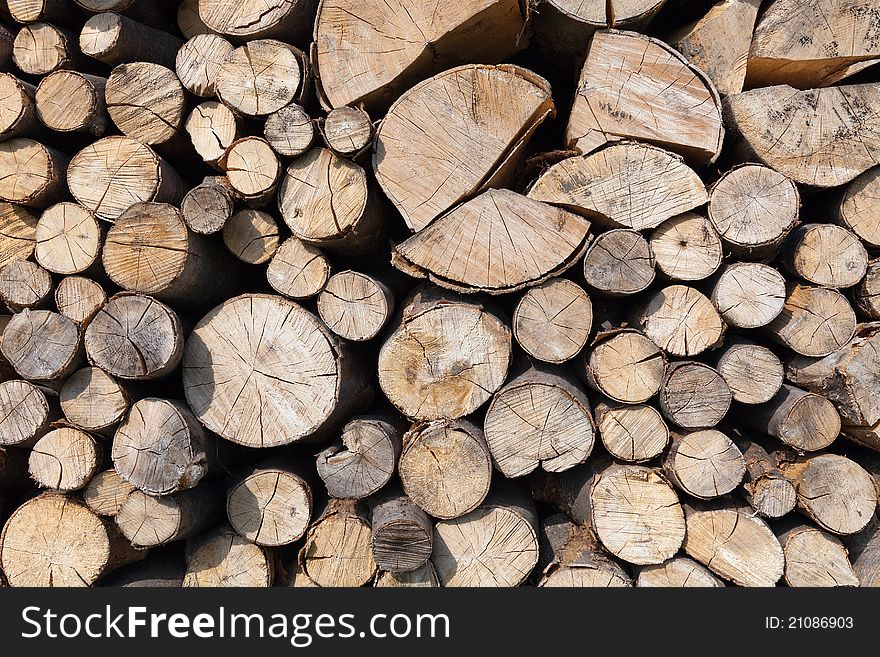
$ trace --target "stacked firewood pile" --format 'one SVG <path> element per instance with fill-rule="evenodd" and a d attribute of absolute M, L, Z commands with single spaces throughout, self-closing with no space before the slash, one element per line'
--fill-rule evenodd
<path fill-rule="evenodd" d="M 875 521 L 880 464 L 880 262 L 880 137 L 880 8 L 874 0 L 542 0 L 536 4 L 514 0 L 1 0 L 0 13 L 0 295 L 6 308 L 0 348 L 0 584 L 14 586 L 634 586 L 865 586 L 880 581 L 880 524 Z"/>

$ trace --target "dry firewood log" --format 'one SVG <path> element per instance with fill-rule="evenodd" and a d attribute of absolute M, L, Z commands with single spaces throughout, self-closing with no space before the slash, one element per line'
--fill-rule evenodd
<path fill-rule="evenodd" d="M 761 0 L 720 0 L 703 16 L 695 22 L 681 28 L 669 37 L 669 42 L 694 65 L 704 72 L 711 80 L 721 95 L 729 95 L 741 92 L 746 79 L 748 59 L 755 25 Z"/>
<path fill-rule="evenodd" d="M 543 587 L 628 587 L 633 585 L 629 576 L 621 566 L 607 555 L 589 528 L 573 523 L 562 514 L 555 514 L 545 519 L 541 524 L 539 545 L 540 555 L 537 570 L 541 575 L 537 585 Z"/>
<path fill-rule="evenodd" d="M 725 122 L 731 131 L 758 160 L 800 184 L 823 188 L 845 184 L 880 162 L 880 113 L 875 109 L 880 101 L 880 85 L 864 84 L 801 91 L 785 85 L 759 88 L 729 97 L 725 101 Z"/>
<path fill-rule="evenodd" d="M 757 164 L 748 163 L 737 166 L 726 172 L 711 186 L 708 210 L 708 217 L 718 232 L 725 246 L 737 257 L 745 259 L 761 259 L 773 256 L 798 221 L 800 200 L 798 189 L 792 180 L 768 167 Z"/>
<path fill-rule="evenodd" d="M 762 16 L 756 28 L 749 56 L 746 83 L 751 88 L 785 83 L 803 90 L 830 85 L 880 61 L 880 42 L 876 39 L 875 27 L 880 18 L 880 9 L 873 5 L 855 0 L 834 1 L 826 0 L 782 0 L 772 4 Z"/>
<path fill-rule="evenodd" d="M 583 217 L 507 190 L 491 189 L 460 205 L 402 243 L 396 246 L 392 255 L 392 265 L 413 277 L 426 278 L 443 287 L 462 292 L 480 291 L 495 295 L 511 292 L 540 283 L 571 268 L 586 250 L 590 223 Z"/>
<path fill-rule="evenodd" d="M 723 500 L 703 505 L 685 505 L 687 528 L 683 549 L 690 556 L 707 567 L 720 577 L 740 586 L 764 587 L 773 586 L 783 577 L 785 560 L 782 548 L 778 540 L 766 523 L 752 513 L 750 507 L 743 508 L 728 500 Z"/>
<path fill-rule="evenodd" d="M 656 261 L 648 241 L 635 230 L 627 229 L 612 229 L 597 235 L 586 252 L 583 261 L 584 279 L 590 289 L 604 296 L 619 297 L 633 295 L 645 290 L 654 282 Z"/>
<path fill-rule="evenodd" d="M 85 329 L 84 345 L 89 362 L 116 377 L 128 380 L 148 380 L 166 377 L 173 373 L 181 362 L 184 339 L 183 330 L 178 314 L 168 306 L 149 296 L 129 293 L 119 293 L 113 297 L 98 312 Z"/>
<path fill-rule="evenodd" d="M 574 377 L 563 371 L 538 363 L 531 363 L 515 371 L 507 384 L 496 393 L 488 407 L 484 423 L 484 432 L 495 466 L 506 478 L 522 477 L 539 467 L 549 472 L 563 471 L 585 461 L 593 449 L 595 428 L 589 401 Z"/>
<path fill-rule="evenodd" d="M 849 458 L 829 453 L 809 455 L 782 462 L 781 468 L 786 477 L 792 481 L 796 489 L 798 509 L 822 528 L 834 534 L 843 535 L 854 534 L 864 529 L 872 519 L 877 505 L 878 493 L 873 479 L 867 471 Z"/>
<path fill-rule="evenodd" d="M 245 538 L 261 546 L 274 547 L 285 545 L 295 542 L 305 533 L 311 518 L 313 496 L 311 487 L 304 478 L 294 471 L 298 469 L 280 461 L 274 462 L 264 462 L 246 470 L 232 475 L 232 485 L 228 487 L 226 498 L 226 514 L 232 528 Z"/>
<path fill-rule="evenodd" d="M 210 430 L 229 440 L 243 445 L 264 447 L 283 445 L 310 437 L 323 428 L 345 419 L 369 402 L 371 391 L 364 368 L 354 360 L 348 346 L 334 336 L 318 318 L 300 306 L 279 296 L 262 294 L 247 294 L 230 299 L 208 313 L 194 328 L 186 344 L 183 367 L 183 382 L 187 399 L 197 418 Z M 262 344 L 273 344 L 272 351 L 262 348 Z"/>
<path fill-rule="evenodd" d="M 104 238 L 102 229 L 93 214 L 79 204 L 68 202 L 62 202 L 45 210 L 38 221 L 35 236 L 36 242 L 35 255 L 37 262 L 51 272 L 65 276 L 93 270 L 98 261 Z"/>
<path fill-rule="evenodd" d="M 577 356 L 586 346 L 592 326 L 592 306 L 589 295 L 577 284 L 570 280 L 562 278 L 553 278 L 527 290 L 518 301 L 512 320 L 512 328 L 517 344 L 533 358 L 549 363 L 560 364 Z"/>
<path fill-rule="evenodd" d="M 68 157 L 60 151 L 29 138 L 16 138 L 0 142 L 0 200 L 41 209 L 63 199 L 67 188 L 70 172 L 66 170 L 68 163 Z"/>
<path fill-rule="evenodd" d="M 720 97 L 708 77 L 698 69 L 691 67 L 681 55 L 662 41 L 636 33 L 613 30 L 596 32 L 591 42 L 578 84 L 577 93 L 566 131 L 567 145 L 587 154 L 607 143 L 628 138 L 655 143 L 680 154 L 697 165 L 714 162 L 720 154 L 724 133 Z"/>
<path fill-rule="evenodd" d="M 89 18 L 82 27 L 79 37 L 79 45 L 83 53 L 110 66 L 114 66 L 127 62 L 149 62 L 174 69 L 177 53 L 183 44 L 179 38 L 167 32 L 146 25 L 124 15 L 111 11 L 97 14 Z"/>
<path fill-rule="evenodd" d="M 847 187 L 839 202 L 833 210 L 834 217 L 840 224 L 850 230 L 869 247 L 880 247 L 880 216 L 877 209 L 880 204 L 880 167 L 875 167 L 862 174 L 851 183 Z"/>
<path fill-rule="evenodd" d="M 182 587 L 268 587 L 272 585 L 275 575 L 274 559 L 266 549 L 243 538 L 230 528 L 222 526 L 203 534 L 193 537 L 187 541 L 186 550 L 187 569 L 182 583 Z"/>
<path fill-rule="evenodd" d="M 432 287 L 420 287 L 403 305 L 400 315 L 380 350 L 378 364 L 379 385 L 390 401 L 406 416 L 426 420 L 445 418 L 454 419 L 467 415 L 483 405 L 505 383 L 511 358 L 512 337 L 506 321 L 495 311 L 478 300 L 442 292 Z M 441 325 L 445 331 L 437 331 Z"/>
<path fill-rule="evenodd" d="M 167 495 L 195 487 L 209 470 L 214 437 L 206 431 L 183 402 L 156 398 L 144 398 L 133 405 L 125 421 L 119 426 L 114 435 L 111 454 L 114 468 L 123 479 L 144 492 L 154 496 Z"/>
<path fill-rule="evenodd" d="M 402 426 L 399 421 L 389 416 L 375 415 L 355 416 L 344 425 L 338 440 L 317 454 L 317 472 L 331 497 L 346 499 L 361 499 L 376 493 L 388 483 L 396 470 L 402 447 Z"/>
<path fill-rule="evenodd" d="M 130 137 L 113 136 L 100 139 L 83 149 L 71 159 L 67 175 L 70 191 L 76 200 L 100 219 L 114 221 L 134 203 L 147 201 L 177 203 L 184 193 L 182 181 L 170 165 L 147 146 Z"/>
<path fill-rule="evenodd" d="M 507 486 L 500 486 L 479 506 L 468 514 L 452 520 L 441 520 L 434 527 L 434 549 L 432 560 L 442 586 L 459 587 L 484 586 L 512 587 L 522 584 L 538 562 L 538 523 L 533 501 L 520 489 L 509 483 Z"/>
<path fill-rule="evenodd" d="M 510 177 L 534 130 L 555 112 L 549 84 L 531 71 L 513 66 L 481 66 L 471 65 L 446 71 L 417 85 L 407 92 L 390 108 L 377 133 L 373 161 L 376 178 L 411 230 L 418 231 L 426 227 L 450 208 L 489 187 L 498 186 Z M 412 176 L 414 170 L 422 171 L 422 175 Z M 442 115 L 445 119 L 441 122 L 435 118 Z"/>
<path fill-rule="evenodd" d="M 730 493 L 741 483 L 746 471 L 746 464 L 741 452 L 730 438 L 720 431 L 711 429 L 682 434 L 674 434 L 671 445 L 663 461 L 664 472 L 675 486 L 692 497 L 703 499 L 713 499 Z"/>
<path fill-rule="evenodd" d="M 377 109 L 386 107 L 407 88 L 433 74 L 468 59 L 477 62 L 500 62 L 526 45 L 523 35 L 525 24 L 524 6 L 515 0 L 481 0 L 445 6 L 438 12 L 436 4 L 422 0 L 411 1 L 406 4 L 347 0 L 323 0 L 318 10 L 314 33 L 313 59 L 324 104 L 334 108 L 363 103 Z"/>
<path fill-rule="evenodd" d="M 805 522 L 793 520 L 776 530 L 781 545 L 785 556 L 785 567 L 784 580 L 789 587 L 812 587 L 859 586 L 859 580 L 848 557 L 848 552 L 839 538 Z"/>
<path fill-rule="evenodd" d="M 98 515 L 112 518 L 117 515 L 130 493 L 136 490 L 134 486 L 123 480 L 115 470 L 109 469 L 95 474 L 83 491 L 83 500 L 90 509 Z"/>
<path fill-rule="evenodd" d="M 768 402 L 752 406 L 747 412 L 737 418 L 745 426 L 774 437 L 797 450 L 806 451 L 818 451 L 826 448 L 840 435 L 841 419 L 834 405 L 823 396 L 814 394 L 785 383 L 776 395 Z"/>
<path fill-rule="evenodd" d="M 45 493 L 26 502 L 15 510 L 5 525 L 0 540 L 0 565 L 11 586 L 39 586 L 76 587 L 91 586 L 104 573 L 114 568 L 143 558 L 143 554 L 135 550 L 116 531 L 112 524 L 106 523 L 81 502 L 69 497 L 55 493 Z"/>
<path fill-rule="evenodd" d="M 87 431 L 101 433 L 118 424 L 127 412 L 131 404 L 130 394 L 111 375 L 96 367 L 85 367 L 75 372 L 66 379 L 59 393 L 60 405 L 66 420 L 73 425 Z"/>
<path fill-rule="evenodd" d="M 473 511 L 482 503 L 489 491 L 493 471 L 490 451 L 482 430 L 467 420 L 437 420 L 430 422 L 417 424 L 403 437 L 403 446 L 399 461 L 399 476 L 405 492 L 418 506 L 435 518 L 448 520 L 460 517 Z"/>
<path fill-rule="evenodd" d="M 715 368 L 730 388 L 734 401 L 744 404 L 760 404 L 770 401 L 778 392 L 784 383 L 785 370 L 779 358 L 768 348 L 743 338 L 738 337 L 727 340 L 724 347 L 719 350 L 715 362 Z"/>
<path fill-rule="evenodd" d="M 621 404 L 610 401 L 606 402 L 598 402 L 595 407 L 595 418 L 598 432 L 605 449 L 615 458 L 623 461 L 639 463 L 650 461 L 663 453 L 669 444 L 670 438 L 670 431 L 659 411 L 652 406 L 645 404 Z"/>
<path fill-rule="evenodd" d="M 330 277 L 330 263 L 321 250 L 294 237 L 288 237 L 279 247 L 268 266 L 266 272 L 268 283 L 277 292 L 291 299 L 301 299 L 315 296 L 323 289 Z"/>
<path fill-rule="evenodd" d="M 53 282 L 49 272 L 38 264 L 28 261 L 16 261 L 0 269 L 0 298 L 11 311 L 16 312 L 26 309 L 42 309 L 47 307 L 53 291 Z"/>
<path fill-rule="evenodd" d="M 157 498 L 136 489 L 126 496 L 114 517 L 115 522 L 124 536 L 137 548 L 142 549 L 155 547 L 194 536 L 212 527 L 223 515 L 223 493 L 219 486 L 211 482 L 205 482 L 194 488 Z"/>
<path fill-rule="evenodd" d="M 708 199 L 704 184 L 693 170 L 678 156 L 654 146 L 632 142 L 611 145 L 597 152 L 565 159 L 551 167 L 539 177 L 529 191 L 530 198 L 557 205 L 585 215 L 605 226 L 629 228 L 639 231 L 656 227 L 668 219 L 703 205 Z"/>
<path fill-rule="evenodd" d="M 768 518 L 779 518 L 791 512 L 796 507 L 797 497 L 794 486 L 778 467 L 777 460 L 759 444 L 745 437 L 737 436 L 735 441 L 745 460 L 746 471 L 742 487 L 742 491 L 746 501 L 759 515 Z"/>
<path fill-rule="evenodd" d="M 82 326 L 88 324 L 91 320 L 107 302 L 107 294 L 101 285 L 93 280 L 82 276 L 65 276 L 59 283 L 55 292 L 55 302 L 59 313 Z"/>
<path fill-rule="evenodd" d="M 377 568 L 371 547 L 371 528 L 365 504 L 357 500 L 330 499 L 323 511 L 309 528 L 303 546 L 299 552 L 298 561 L 303 573 L 316 585 L 324 587 L 341 587 L 363 586 L 375 577 Z"/>
<path fill-rule="evenodd" d="M 9 380 L 0 383 L 0 443 L 2 447 L 13 446 L 30 447 L 40 438 L 48 432 L 53 421 L 57 419 L 58 414 L 54 400 L 44 389 L 24 380 Z"/>

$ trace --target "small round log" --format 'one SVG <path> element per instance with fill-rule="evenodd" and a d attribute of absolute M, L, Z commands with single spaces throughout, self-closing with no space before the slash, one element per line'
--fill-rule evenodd
<path fill-rule="evenodd" d="M 0 267 L 18 260 L 26 260 L 33 255 L 35 248 L 35 234 L 38 217 L 26 208 L 10 203 L 0 202 Z"/>
<path fill-rule="evenodd" d="M 790 272 L 809 282 L 819 286 L 839 288 L 850 287 L 858 283 L 865 276 L 868 260 L 868 254 L 858 237 L 847 229 L 831 224 L 819 224 L 811 223 L 800 226 L 791 233 L 784 246 L 783 263 Z"/>
<path fill-rule="evenodd" d="M 221 64 L 215 80 L 216 93 L 224 103 L 243 114 L 251 116 L 264 116 L 275 112 L 297 99 L 304 77 L 304 55 L 291 45 L 271 39 L 258 39 L 234 49 Z"/>
<path fill-rule="evenodd" d="M 186 94 L 173 69 L 149 62 L 133 62 L 118 65 L 113 69 L 106 83 L 105 100 L 109 116 L 122 133 L 147 145 L 159 145 L 166 144 L 179 135 L 183 124 L 186 106 Z"/>
<path fill-rule="evenodd" d="M 447 587 L 498 586 L 505 587 L 519 586 L 528 576 L 538 562 L 538 525 L 533 501 L 518 490 L 503 488 L 484 501 L 479 507 L 462 517 L 438 522 L 434 528 L 434 551 L 432 559 L 442 586 Z"/>
<path fill-rule="evenodd" d="M 10 310 L 17 312 L 26 308 L 33 309 L 45 307 L 51 297 L 53 288 L 53 281 L 48 272 L 38 264 L 28 261 L 20 261 L 11 263 L 0 269 L 0 297 Z"/>
<path fill-rule="evenodd" d="M 266 203 L 274 191 L 280 172 L 280 164 L 277 156 L 265 140 L 258 137 L 244 137 L 229 146 L 220 163 L 221 167 L 225 170 L 232 188 L 237 195 L 249 202 L 256 204 Z"/>
<path fill-rule="evenodd" d="M 231 43 L 219 35 L 206 33 L 191 37 L 177 52 L 175 69 L 178 77 L 185 88 L 196 96 L 205 97 L 215 96 L 217 79 L 220 71 L 226 58 L 233 52 L 234 48 Z"/>
<path fill-rule="evenodd" d="M 152 496 L 136 489 L 127 495 L 115 516 L 115 521 L 121 532 L 138 549 L 157 547 L 175 541 L 192 537 L 212 527 L 223 516 L 223 497 L 221 488 L 208 482 L 196 487 L 161 497 Z"/>
<path fill-rule="evenodd" d="M 37 115 L 36 111 L 35 96 L 36 91 L 32 85 L 19 79 L 10 73 L 4 71 L 0 76 L 0 140 L 3 140 L 30 135 L 39 129 L 39 123 L 36 119 Z"/>
<path fill-rule="evenodd" d="M 585 348 L 592 326 L 592 304 L 586 292 L 574 282 L 560 278 L 553 278 L 525 292 L 517 304 L 513 317 L 513 332 L 518 344 L 532 357 L 548 363 L 559 364 L 572 359 Z"/>
<path fill-rule="evenodd" d="M 129 494 L 136 490 L 134 486 L 123 480 L 113 468 L 98 473 L 91 479 L 83 492 L 83 498 L 87 506 L 96 514 L 107 517 L 115 517 L 119 511 Z"/>
<path fill-rule="evenodd" d="M 28 75 L 42 76 L 61 69 L 81 68 L 88 65 L 77 45 L 77 36 L 70 31 L 45 22 L 37 22 L 23 26 L 16 37 L 13 46 L 13 60 L 20 70 Z"/>
<path fill-rule="evenodd" d="M 612 465 L 595 476 L 589 494 L 592 524 L 600 541 L 611 553 L 629 563 L 640 565 L 659 564 L 674 556 L 681 546 L 685 536 L 685 519 L 676 493 L 658 471 L 645 467 L 633 465 Z"/>
<path fill-rule="evenodd" d="M 409 498 L 433 517 L 444 519 L 457 518 L 471 512 L 481 504 L 488 493 L 492 475 L 492 461 L 488 446 L 481 430 L 466 420 L 450 421 L 437 421 L 416 425 L 404 437 L 404 444 L 399 463 L 399 474 L 404 490 Z"/>
<path fill-rule="evenodd" d="M 0 350 L 21 377 L 31 380 L 44 381 L 56 381 L 64 378 L 78 367 L 82 354 L 82 336 L 79 328 L 71 319 L 50 311 L 25 309 L 12 317 L 3 332 L 3 338 Z"/>
<path fill-rule="evenodd" d="M 371 501 L 371 545 L 375 562 L 380 569 L 387 572 L 411 572 L 423 566 L 431 556 L 433 548 L 433 529 L 432 522 L 428 515 L 398 490 L 393 490 L 381 493 Z"/>
<path fill-rule="evenodd" d="M 59 394 L 61 408 L 68 422 L 87 431 L 101 432 L 118 424 L 126 414 L 130 405 L 130 397 L 124 388 L 110 375 L 97 367 L 87 367 L 74 372 L 64 383 Z"/>
<path fill-rule="evenodd" d="M 103 138 L 84 148 L 71 159 L 68 169 L 68 182 L 71 194 L 85 207 L 100 219 L 114 221 L 134 203 L 147 201 L 175 203 L 183 196 L 183 184 L 176 172 L 147 146 L 130 137 L 112 136 Z"/>
<path fill-rule="evenodd" d="M 0 383 L 0 434 L 0 446 L 31 446 L 49 430 L 50 424 L 55 418 L 55 413 L 42 389 L 26 381 L 20 380 L 11 380 Z"/>
<path fill-rule="evenodd" d="M 736 262 L 725 266 L 712 287 L 711 299 L 722 318 L 730 326 L 749 329 L 767 325 L 782 312 L 786 297 L 785 278 L 776 270 L 766 264 L 742 262 Z"/>
<path fill-rule="evenodd" d="M 705 279 L 715 273 L 721 265 L 723 253 L 721 241 L 712 224 L 704 217 L 695 213 L 686 213 L 667 220 L 651 233 L 650 245 L 655 257 L 657 269 L 669 279 L 679 281 L 696 281 Z"/>
<path fill-rule="evenodd" d="M 324 511 L 308 530 L 304 544 L 297 559 L 303 571 L 312 582 L 323 587 L 344 587 L 363 586 L 375 577 L 377 568 L 371 547 L 371 528 L 365 510 L 358 501 L 331 499 Z"/>
<path fill-rule="evenodd" d="M 363 416 L 350 419 L 343 428 L 339 440 L 320 452 L 317 457 L 317 472 L 332 497 L 358 499 L 367 497 L 377 492 L 388 483 L 396 469 L 401 450 L 401 431 L 393 422 L 379 416 Z"/>
<path fill-rule="evenodd" d="M 313 143 L 315 136 L 315 128 L 313 120 L 301 106 L 295 103 L 291 103 L 270 114 L 266 119 L 264 127 L 264 137 L 275 151 L 281 156 L 290 157 L 298 157 L 307 151 Z"/>
<path fill-rule="evenodd" d="M 708 216 L 726 246 L 739 257 L 758 259 L 773 256 L 798 220 L 800 201 L 800 196 L 793 181 L 770 168 L 756 164 L 744 164 L 725 173 L 710 190 Z"/>
<path fill-rule="evenodd" d="M 379 238 L 382 216 L 376 200 L 375 190 L 370 189 L 367 176 L 362 167 L 323 148 L 313 148 L 288 166 L 279 189 L 278 202 L 282 216 L 294 235 L 317 246 L 345 251 L 362 251 L 375 245 Z"/>
<path fill-rule="evenodd" d="M 222 527 L 188 540 L 186 548 L 187 568 L 182 587 L 271 587 L 275 575 L 273 558 L 265 549 L 246 540 L 227 527 Z"/>
<path fill-rule="evenodd" d="M 119 378 L 139 380 L 160 378 L 171 373 L 181 362 L 183 350 L 183 333 L 179 318 L 172 309 L 149 296 L 122 293 L 115 296 L 100 310 L 89 324 L 85 332 L 85 349 L 90 363 Z"/>
<path fill-rule="evenodd" d="M 338 107 L 329 112 L 323 123 L 322 130 L 325 142 L 330 149 L 339 155 L 345 157 L 354 157 L 365 151 L 372 141 L 374 130 L 372 121 L 366 111 L 351 107 Z"/>
<path fill-rule="evenodd" d="M 317 306 L 320 317 L 334 333 L 345 339 L 358 342 L 369 340 L 376 337 L 391 318 L 395 306 L 392 292 L 387 285 L 378 278 L 361 272 L 346 270 L 335 274 L 329 279 L 318 297 Z"/>
<path fill-rule="evenodd" d="M 779 358 L 771 351 L 763 346 L 744 339 L 729 340 L 717 358 L 715 366 L 718 372 L 730 388 L 734 401 L 745 404 L 760 404 L 770 401 L 780 389 L 785 379 L 785 370 Z"/>
<path fill-rule="evenodd" d="M 87 433 L 76 428 L 62 427 L 51 431 L 37 441 L 32 449 L 29 460 L 29 471 L 32 478 L 40 488 L 68 492 L 82 489 L 99 470 L 102 459 L 102 450 L 94 438 Z"/>
<path fill-rule="evenodd" d="M 648 461 L 660 455 L 668 446 L 670 439 L 669 429 L 660 413 L 654 407 L 646 405 L 610 404 L 598 403 L 595 408 L 595 418 L 600 438 L 607 451 L 616 458 L 623 461 L 639 463 Z"/>
<path fill-rule="evenodd" d="M 718 424 L 726 415 L 732 401 L 732 393 L 729 386 L 716 370 L 709 366 L 695 361 L 681 361 L 667 365 L 659 395 L 660 407 L 665 417 L 680 427 L 687 429 L 696 429 L 709 428 Z"/>
<path fill-rule="evenodd" d="M 68 162 L 67 156 L 54 149 L 28 138 L 15 138 L 0 143 L 0 200 L 37 208 L 44 208 L 62 199 L 66 192 L 66 170 Z"/>
<path fill-rule="evenodd" d="M 61 70 L 53 72 L 42 79 L 35 93 L 36 110 L 41 121 L 48 127 L 56 131 L 85 133 L 100 137 L 106 132 L 109 124 L 105 100 L 106 79 L 74 71 Z"/>
<path fill-rule="evenodd" d="M 257 467 L 236 479 L 236 483 L 229 488 L 226 499 L 226 513 L 232 527 L 245 538 L 261 546 L 274 547 L 291 544 L 301 538 L 308 527 L 312 510 L 312 493 L 308 484 L 298 475 L 286 468 L 273 466 L 269 467 Z"/>
<path fill-rule="evenodd" d="M 35 254 L 37 260 L 43 267 L 56 274 L 69 275 L 83 272 L 91 268 L 98 260 L 103 241 L 102 230 L 94 216 L 81 205 L 69 202 L 62 202 L 51 207 L 44 211 L 37 225 Z"/>
<path fill-rule="evenodd" d="M 786 300 L 782 312 L 766 327 L 770 337 L 802 356 L 817 357 L 826 356 L 840 348 L 850 341 L 854 335 L 856 327 L 856 317 L 847 299 L 836 290 L 796 284 L 788 285 Z"/>
<path fill-rule="evenodd" d="M 735 442 L 745 458 L 746 471 L 743 484 L 744 496 L 749 505 L 761 516 L 769 518 L 779 518 L 791 512 L 796 507 L 797 497 L 794 486 L 779 468 L 776 461 L 761 445 L 746 439 L 740 439 Z"/>
<path fill-rule="evenodd" d="M 167 495 L 195 487 L 207 472 L 211 438 L 183 402 L 152 398 L 146 398 L 134 403 L 127 418 L 119 427 L 114 435 L 111 455 L 115 469 L 122 478 L 144 492 L 153 495 Z"/>
<path fill-rule="evenodd" d="M 672 444 L 663 461 L 664 472 L 675 486 L 687 494 L 700 499 L 709 499 L 716 498 L 731 492 L 741 483 L 746 471 L 746 465 L 742 454 L 731 439 L 719 431 L 709 429 L 681 435 L 674 435 Z"/>
<path fill-rule="evenodd" d="M 660 390 L 666 364 L 666 360 L 662 351 L 642 333 L 631 329 L 625 329 L 604 336 L 600 335 L 585 360 L 583 367 L 584 378 L 590 387 L 618 402 L 634 404 L 646 402 Z"/>
<path fill-rule="evenodd" d="M 127 62 L 150 62 L 173 69 L 175 65 L 176 56 L 183 43 L 179 38 L 166 31 L 155 29 L 115 12 L 103 12 L 90 17 L 81 28 L 79 43 L 82 52 L 91 57 L 111 66 Z"/>
<path fill-rule="evenodd" d="M 183 198 L 180 208 L 184 221 L 193 232 L 205 235 L 213 234 L 219 232 L 232 216 L 235 202 L 235 196 L 228 179 L 224 176 L 205 177 L 200 184 L 189 190 Z"/>
<path fill-rule="evenodd" d="M 838 538 L 806 523 L 799 522 L 777 534 L 785 556 L 785 567 L 784 580 L 789 587 L 818 587 L 859 586 L 859 580 L 850 562 L 846 548 Z"/>
<path fill-rule="evenodd" d="M 695 356 L 716 345 L 722 340 L 725 325 L 712 303 L 699 291 L 691 287 L 680 285 L 674 285 L 654 292 L 635 312 L 633 316 L 634 325 L 642 330 L 646 336 L 669 355 L 678 356 Z"/>
<path fill-rule="evenodd" d="M 495 394 L 486 412 L 484 432 L 495 466 L 508 478 L 523 476 L 540 467 L 549 472 L 561 472 L 585 461 L 593 449 L 595 430 L 589 400 L 572 376 L 549 367 L 535 364 L 513 378 Z"/>
<path fill-rule="evenodd" d="M 234 214 L 224 226 L 222 232 L 223 240 L 228 250 L 240 260 L 248 264 L 259 265 L 270 261 L 278 250 L 280 238 L 278 225 L 271 215 L 262 211 L 250 209 L 245 209 Z"/>
<path fill-rule="evenodd" d="M 80 276 L 66 276 L 59 283 L 55 292 L 55 300 L 57 309 L 60 314 L 71 319 L 82 326 L 89 322 L 107 302 L 107 295 L 101 285 L 90 279 Z"/>
<path fill-rule="evenodd" d="M 219 162 L 223 157 L 228 149 L 240 136 L 239 120 L 229 107 L 219 101 L 209 100 L 196 106 L 186 119 L 184 127 L 196 152 L 202 159 L 206 163 L 219 168 Z"/>
<path fill-rule="evenodd" d="M 381 348 L 378 363 L 379 384 L 390 401 L 406 416 L 421 419 L 457 418 L 471 413 L 485 403 L 502 385 L 506 378 L 511 357 L 512 339 L 510 329 L 496 313 L 479 303 L 461 296 L 438 293 L 435 288 L 426 287 L 419 289 L 403 308 L 400 319 Z M 438 326 L 444 326 L 444 332 L 437 333 Z"/>
<path fill-rule="evenodd" d="M 739 419 L 747 426 L 771 436 L 800 451 L 815 451 L 827 448 L 839 435 L 841 428 L 840 416 L 834 405 L 825 397 L 805 391 L 785 383 L 776 395 L 768 403 L 752 406 L 749 413 L 743 414 Z"/>
<path fill-rule="evenodd" d="M 302 241 L 295 237 L 290 237 L 282 243 L 273 257 L 267 269 L 267 281 L 274 290 L 287 297 L 294 299 L 303 299 L 317 295 L 325 286 L 330 276 L 330 265 L 328 260 L 318 248 Z"/>

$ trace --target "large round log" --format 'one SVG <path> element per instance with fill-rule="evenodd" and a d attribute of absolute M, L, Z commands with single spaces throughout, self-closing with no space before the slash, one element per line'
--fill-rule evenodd
<path fill-rule="evenodd" d="M 210 312 L 197 324 L 186 343 L 183 367 L 183 381 L 187 400 L 198 418 L 208 429 L 232 441 L 246 446 L 265 447 L 287 444 L 312 436 L 324 427 L 344 419 L 368 401 L 370 393 L 365 370 L 353 361 L 348 349 L 313 315 L 300 306 L 279 296 L 260 294 L 247 294 L 228 300 Z"/>

